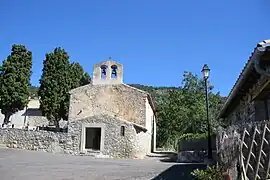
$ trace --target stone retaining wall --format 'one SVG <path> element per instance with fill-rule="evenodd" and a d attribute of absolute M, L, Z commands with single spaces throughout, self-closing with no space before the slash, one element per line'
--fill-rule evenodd
<path fill-rule="evenodd" d="M 23 149 L 40 151 L 56 153 L 67 153 L 73 154 L 75 153 L 71 150 L 73 149 L 73 144 L 72 139 L 68 137 L 67 133 L 58 133 L 43 131 L 31 131 L 20 129 L 5 128 L 1 128 L 0 131 L 0 144 L 3 144 L 11 148 L 16 148 Z"/>
<path fill-rule="evenodd" d="M 178 145 L 178 150 L 179 152 L 184 151 L 203 151 L 208 150 L 208 138 L 206 137 L 207 138 L 195 139 L 189 139 L 187 140 L 183 139 L 179 140 Z M 212 149 L 215 150 L 216 150 L 216 137 L 215 135 L 211 137 Z"/>
<path fill-rule="evenodd" d="M 62 153 L 76 155 L 88 155 L 98 157 L 128 158 L 143 158 L 150 152 L 149 143 L 151 140 L 151 133 L 147 132 L 144 128 L 138 127 L 132 123 L 114 117 L 104 116 L 95 116 L 93 117 L 89 117 L 78 121 L 74 121 L 69 124 L 67 133 L 63 132 L 54 132 L 39 130 L 38 131 L 12 128 L 0 128 L 0 144 L 11 148 L 15 148 L 39 151 L 57 153 Z M 87 126 L 92 127 L 93 125 L 102 129 L 101 143 L 100 147 L 100 151 L 94 151 L 90 149 L 85 149 L 84 145 L 85 141 L 85 127 Z M 120 134 L 121 127 L 124 127 L 124 135 Z"/>

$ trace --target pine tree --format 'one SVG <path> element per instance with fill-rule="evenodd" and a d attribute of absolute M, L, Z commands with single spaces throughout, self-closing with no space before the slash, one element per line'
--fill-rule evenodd
<path fill-rule="evenodd" d="M 24 109 L 28 102 L 30 82 L 31 71 L 32 65 L 32 53 L 23 45 L 13 45 L 11 54 L 5 59 L 1 68 L 0 89 L 0 105 L 1 113 L 5 115 L 4 124 L 6 124 L 9 122 L 10 116 L 20 110 Z"/>

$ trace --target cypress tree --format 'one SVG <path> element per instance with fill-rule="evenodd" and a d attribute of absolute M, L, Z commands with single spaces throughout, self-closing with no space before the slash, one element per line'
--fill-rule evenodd
<path fill-rule="evenodd" d="M 10 116 L 20 110 L 23 110 L 28 103 L 29 93 L 30 81 L 30 77 L 32 73 L 31 69 L 32 67 L 32 52 L 27 50 L 27 48 L 23 45 L 13 45 L 12 47 L 11 54 L 7 58 L 7 59 L 3 61 L 3 64 L 1 68 L 0 89 L 0 105 L 1 113 L 5 115 L 4 124 L 6 124 L 9 122 Z"/>

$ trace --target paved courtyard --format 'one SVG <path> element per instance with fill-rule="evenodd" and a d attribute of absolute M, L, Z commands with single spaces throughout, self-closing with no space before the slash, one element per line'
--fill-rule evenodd
<path fill-rule="evenodd" d="M 175 180 L 180 179 L 182 180 L 191 179 L 188 177 L 191 170 L 195 168 L 202 168 L 204 165 L 185 164 L 162 162 L 157 158 L 149 158 L 142 160 L 127 160 L 105 159 L 97 159 L 85 156 L 72 156 L 40 152 L 11 149 L 0 148 L 0 179 L 3 180 L 87 180 L 152 180 Z"/>

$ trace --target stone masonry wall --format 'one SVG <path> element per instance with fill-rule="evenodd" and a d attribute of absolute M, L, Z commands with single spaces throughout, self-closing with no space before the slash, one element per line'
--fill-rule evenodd
<path fill-rule="evenodd" d="M 85 86 L 75 89 L 71 91 L 70 105 L 69 114 L 69 120 L 74 121 L 91 116 L 106 114 L 113 116 L 116 116 L 122 119 L 139 124 L 140 125 L 145 126 L 145 121 L 146 113 L 145 102 L 147 97 L 146 93 L 135 88 L 128 86 L 124 84 L 112 85 L 94 85 L 90 84 Z"/>
<path fill-rule="evenodd" d="M 254 131 L 254 127 L 256 126 L 259 131 L 262 132 L 265 124 L 269 127 L 270 127 L 270 122 L 268 121 L 256 121 L 258 122 L 247 123 L 243 125 L 233 125 L 226 129 L 219 129 L 217 135 L 216 144 L 217 142 L 217 151 L 218 163 L 226 170 L 228 170 L 231 175 L 232 179 L 236 179 L 238 171 L 237 170 L 237 164 L 239 163 L 240 147 L 244 129 L 245 129 L 249 132 L 250 136 L 246 135 L 245 138 L 245 143 L 246 143 L 248 147 L 250 147 L 252 140 L 252 135 Z M 253 146 L 253 152 L 257 158 L 257 152 L 258 154 L 260 146 Z M 246 158 L 249 152 L 249 149 L 245 148 L 243 148 L 242 153 Z M 269 152 L 270 150 L 270 146 L 266 144 L 263 148 L 264 152 Z M 255 141 L 259 143 L 262 139 L 261 138 L 261 134 L 256 136 Z M 270 134 L 267 134 L 266 139 L 269 140 L 270 138 Z M 256 165 L 256 161 L 253 165 L 251 160 L 250 163 L 254 166 Z M 249 171 L 250 173 L 254 173 L 253 171 Z"/>
<path fill-rule="evenodd" d="M 231 126 L 227 129 L 221 129 L 223 128 L 218 129 L 217 134 L 216 140 L 217 150 L 217 158 L 218 164 L 225 170 L 223 171 L 228 171 L 232 179 L 237 179 L 237 166 L 238 160 L 240 153 L 241 132 L 241 128 L 238 126 Z"/>
<path fill-rule="evenodd" d="M 250 123 L 256 121 L 261 121 L 266 120 L 265 117 L 265 109 L 264 102 L 262 101 L 257 101 L 253 99 L 258 90 L 267 79 L 263 76 L 261 76 L 257 83 L 253 85 L 253 86 L 240 101 L 239 105 L 229 114 L 226 120 L 228 123 L 229 121 L 231 125 L 238 124 L 245 125 L 243 124 Z M 268 99 L 267 104 L 268 102 L 268 109 L 269 107 L 270 105 L 270 101 Z M 268 110 L 268 111 L 270 115 L 270 110 L 269 108 Z"/>
<path fill-rule="evenodd" d="M 94 116 L 96 117 L 91 117 L 78 121 L 71 122 L 68 127 L 68 133 L 57 133 L 45 131 L 34 131 L 19 129 L 12 129 L 0 128 L 0 144 L 6 145 L 7 147 L 31 150 L 48 152 L 57 153 L 62 153 L 76 155 L 82 155 L 80 154 L 89 155 L 102 156 L 118 158 L 143 158 L 147 154 L 148 148 L 149 139 L 152 135 L 139 127 L 135 127 L 134 124 L 111 117 L 107 116 Z M 104 150 L 97 154 L 93 154 L 93 152 L 83 152 L 81 148 L 82 125 L 89 123 L 100 124 L 104 124 L 105 129 L 104 130 L 105 134 L 104 143 Z M 120 135 L 120 130 L 121 126 L 125 126 L 125 135 L 123 136 Z"/>
<path fill-rule="evenodd" d="M 68 136 L 66 133 L 58 133 L 43 131 L 29 131 L 21 129 L 4 129 L 0 128 L 0 144 L 3 144 L 11 148 L 17 148 L 22 149 L 39 151 L 57 153 L 66 153 L 73 152 L 69 150 L 71 150 L 73 145 L 72 141 Z"/>
<path fill-rule="evenodd" d="M 135 128 L 133 124 L 123 120 L 117 118 L 104 115 L 105 116 L 97 116 L 89 117 L 81 120 L 70 122 L 68 129 L 69 133 L 73 138 L 76 145 L 74 151 L 79 152 L 84 151 L 80 147 L 82 131 L 82 125 L 93 124 L 100 124 L 104 125 L 105 129 L 104 130 L 105 134 L 104 141 L 104 150 L 101 151 L 102 154 L 112 157 L 126 158 L 124 157 L 133 158 L 141 158 L 145 156 L 147 152 L 149 143 L 149 138 L 151 137 L 150 133 L 144 132 L 141 131 L 137 133 Z M 125 126 L 125 135 L 121 136 L 120 132 L 121 126 Z M 83 152 L 86 153 L 88 152 Z"/>

